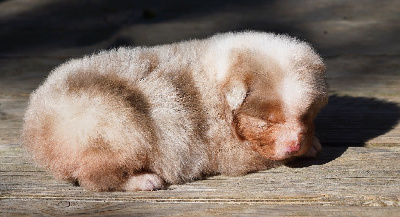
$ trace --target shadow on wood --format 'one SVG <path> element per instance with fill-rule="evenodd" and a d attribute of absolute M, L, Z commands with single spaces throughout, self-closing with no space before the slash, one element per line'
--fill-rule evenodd
<path fill-rule="evenodd" d="M 348 147 L 363 147 L 370 140 L 386 133 L 393 129 L 398 123 L 400 119 L 400 107 L 395 103 L 390 102 L 374 98 L 343 96 L 334 95 L 330 96 L 328 105 L 323 109 L 317 118 L 315 123 L 317 136 L 320 140 L 323 147 L 322 153 L 315 159 L 298 159 L 292 162 L 288 163 L 288 166 L 296 168 L 303 167 L 307 167 L 313 165 L 320 165 L 325 164 L 339 157 L 346 151 Z"/>
<path fill-rule="evenodd" d="M 386 133 L 393 129 L 398 123 L 400 119 L 400 107 L 395 103 L 390 102 L 374 98 L 343 96 L 332 95 L 329 99 L 328 106 L 323 109 L 316 120 L 316 133 L 322 144 L 326 146 L 345 147 L 362 147 L 370 140 Z"/>

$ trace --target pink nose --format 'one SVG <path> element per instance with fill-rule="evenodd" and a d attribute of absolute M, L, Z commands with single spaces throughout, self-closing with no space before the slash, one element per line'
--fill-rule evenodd
<path fill-rule="evenodd" d="M 291 153 L 299 151 L 301 146 L 300 143 L 296 142 L 292 142 L 294 143 L 290 145 L 287 150 L 288 153 Z"/>

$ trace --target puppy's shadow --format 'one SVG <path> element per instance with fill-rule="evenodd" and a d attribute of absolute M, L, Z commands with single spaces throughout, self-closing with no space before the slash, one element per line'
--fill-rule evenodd
<path fill-rule="evenodd" d="M 319 114 L 315 122 L 316 135 L 320 140 L 324 150 L 314 159 L 298 159 L 288 164 L 291 167 L 305 167 L 313 165 L 320 165 L 325 164 L 341 156 L 346 151 L 348 147 L 362 147 L 366 145 L 366 142 L 388 132 L 396 126 L 400 119 L 400 107 L 395 103 L 390 102 L 374 98 L 343 96 L 334 95 L 329 97 L 329 103 Z"/>

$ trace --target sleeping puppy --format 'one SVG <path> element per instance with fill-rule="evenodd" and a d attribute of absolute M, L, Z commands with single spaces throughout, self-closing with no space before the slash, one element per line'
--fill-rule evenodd
<path fill-rule="evenodd" d="M 218 174 L 240 175 L 273 167 L 289 159 L 302 156 L 314 157 L 322 148 L 314 134 L 313 122 L 318 112 L 327 102 L 327 90 L 324 73 L 325 68 L 322 60 L 308 44 L 286 36 L 257 32 L 219 34 L 204 40 L 196 40 L 154 47 L 121 48 L 103 52 L 70 61 L 53 70 L 44 83 L 32 93 L 24 119 L 22 143 L 32 154 L 35 161 L 49 170 L 58 178 L 80 184 L 87 189 L 97 191 L 127 191 L 163 189 L 170 184 L 178 184 Z"/>

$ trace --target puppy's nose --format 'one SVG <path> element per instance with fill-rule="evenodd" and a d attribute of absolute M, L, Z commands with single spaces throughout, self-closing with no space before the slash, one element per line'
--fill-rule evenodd
<path fill-rule="evenodd" d="M 288 153 L 293 153 L 299 151 L 301 147 L 301 145 L 299 141 L 291 141 L 289 144 L 289 146 L 287 150 Z"/>

